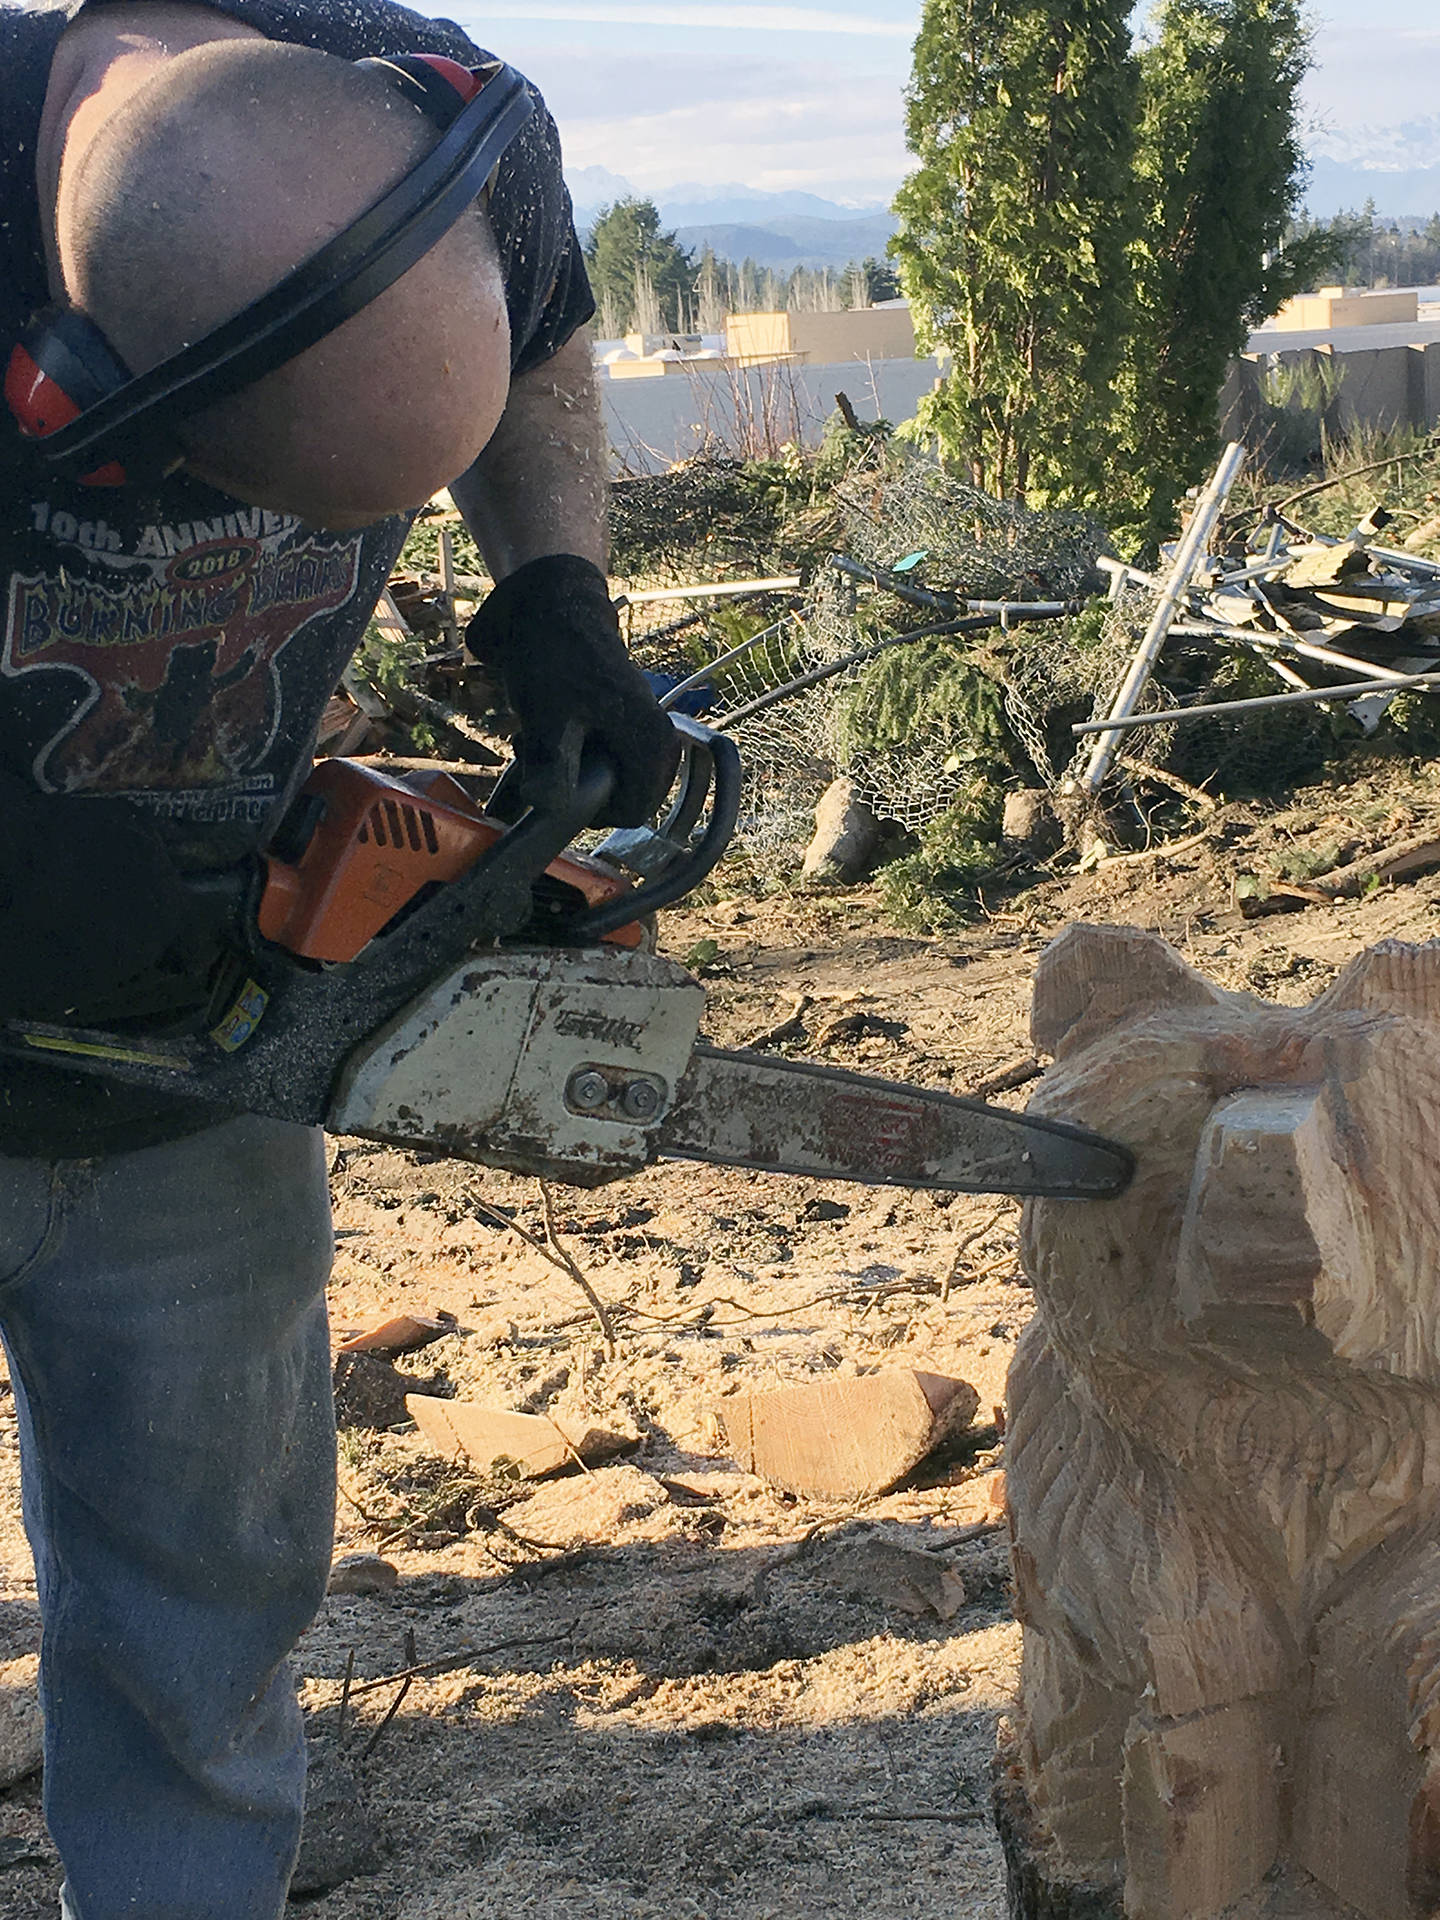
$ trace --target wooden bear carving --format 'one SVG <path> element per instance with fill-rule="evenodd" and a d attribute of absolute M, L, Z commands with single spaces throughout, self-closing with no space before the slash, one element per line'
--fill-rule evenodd
<path fill-rule="evenodd" d="M 1132 1146 L 1139 1164 L 1131 1190 L 1113 1203 L 1029 1202 L 1022 1242 L 1038 1305 L 1010 1373 L 1007 1467 L 1017 1599 L 1024 1632 L 1021 1696 L 998 1793 L 1015 1916 L 1124 1915 L 1145 1920 L 1267 1911 L 1283 1884 L 1292 1916 L 1357 1911 L 1373 1920 L 1411 1920 L 1440 1912 L 1440 945 L 1384 944 L 1363 955 L 1308 1009 L 1287 1009 L 1212 987 L 1156 935 L 1078 925 L 1055 942 L 1039 964 L 1032 1020 L 1036 1043 L 1057 1055 L 1032 1110 L 1081 1122 Z"/>

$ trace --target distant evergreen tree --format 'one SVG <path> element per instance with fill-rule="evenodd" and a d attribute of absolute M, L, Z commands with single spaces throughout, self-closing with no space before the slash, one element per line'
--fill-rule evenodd
<path fill-rule="evenodd" d="M 889 262 L 870 257 L 861 262 L 860 271 L 864 277 L 868 299 L 871 305 L 897 299 L 903 294 L 900 279 L 894 267 Z"/>
<path fill-rule="evenodd" d="M 901 228 L 890 245 L 914 314 L 919 345 L 952 356 L 942 384 L 917 410 L 916 430 L 989 491 L 1079 502 L 1098 497 L 1106 469 L 1106 436 L 1128 320 L 1126 249 L 1136 224 L 1132 145 L 1137 85 L 1125 0 L 926 0 L 907 100 L 907 143 L 919 162 L 893 203 Z"/>
<path fill-rule="evenodd" d="M 626 329 L 634 322 L 637 300 L 648 308 L 652 294 L 664 330 L 687 330 L 696 266 L 689 253 L 679 245 L 673 232 L 661 232 L 659 210 L 652 201 L 630 196 L 600 210 L 585 250 L 588 271 L 599 305 L 623 317 Z"/>

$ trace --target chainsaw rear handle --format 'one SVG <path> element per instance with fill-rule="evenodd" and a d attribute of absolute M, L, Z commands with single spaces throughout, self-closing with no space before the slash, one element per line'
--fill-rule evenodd
<path fill-rule="evenodd" d="M 619 898 L 588 909 L 564 921 L 557 932 L 565 943 L 588 944 L 676 901 L 692 891 L 713 870 L 729 844 L 738 819 L 742 780 L 740 756 L 733 740 L 671 710 L 667 715 L 682 741 L 682 785 L 657 836 L 683 844 L 688 839 L 709 800 L 709 817 L 698 841 L 655 876 Z"/>

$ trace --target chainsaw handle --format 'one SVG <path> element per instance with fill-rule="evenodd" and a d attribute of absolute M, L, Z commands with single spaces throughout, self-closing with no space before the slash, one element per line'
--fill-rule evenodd
<path fill-rule="evenodd" d="M 692 891 L 713 870 L 728 846 L 738 819 L 742 780 L 740 756 L 733 740 L 671 710 L 668 717 L 683 742 L 684 784 L 660 831 L 666 838 L 688 837 L 709 798 L 709 818 L 697 844 L 653 878 L 614 900 L 588 909 L 562 923 L 557 932 L 566 943 L 588 944 L 676 901 Z"/>

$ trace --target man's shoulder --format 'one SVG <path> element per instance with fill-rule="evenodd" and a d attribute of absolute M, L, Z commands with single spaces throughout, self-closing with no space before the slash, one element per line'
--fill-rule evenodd
<path fill-rule="evenodd" d="M 256 28 L 271 38 L 311 46 L 350 60 L 390 52 L 423 52 L 443 54 L 473 65 L 486 56 L 454 20 L 428 17 L 391 0 L 208 0 L 219 12 Z"/>

